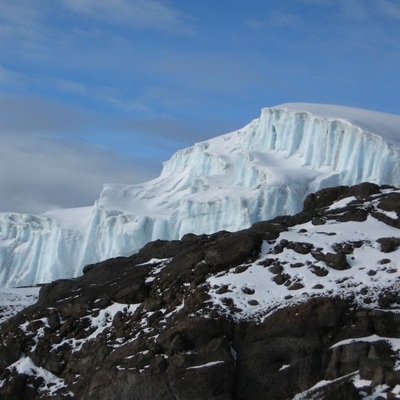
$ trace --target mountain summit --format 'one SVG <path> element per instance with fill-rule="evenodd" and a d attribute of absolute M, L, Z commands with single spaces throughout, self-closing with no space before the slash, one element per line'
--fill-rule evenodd
<path fill-rule="evenodd" d="M 324 188 L 340 185 L 352 185 L 367 181 L 378 184 L 400 185 L 400 116 L 338 106 L 296 103 L 263 109 L 260 117 L 243 128 L 179 151 L 165 164 L 160 177 L 146 183 L 134 185 L 106 184 L 93 207 L 53 211 L 39 216 L 6 213 L 0 214 L 0 286 L 21 286 L 81 275 L 84 265 L 112 257 L 130 255 L 152 240 L 161 239 L 180 239 L 185 233 L 207 234 L 221 230 L 233 231 L 245 228 L 258 221 L 269 219 L 281 214 L 292 214 L 301 210 L 302 203 L 308 194 Z"/>

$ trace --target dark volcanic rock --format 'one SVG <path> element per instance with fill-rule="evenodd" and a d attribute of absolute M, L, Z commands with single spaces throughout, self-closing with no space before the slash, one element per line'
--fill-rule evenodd
<path fill-rule="evenodd" d="M 326 268 L 314 265 L 313 264 L 310 268 L 311 272 L 320 277 L 324 277 L 324 276 L 328 275 L 329 271 Z"/>
<path fill-rule="evenodd" d="M 372 195 L 380 193 L 380 187 L 377 185 L 373 183 L 366 182 L 360 184 L 349 187 L 348 190 L 344 192 L 344 197 L 347 197 L 354 196 L 358 198 L 364 199 Z"/>
<path fill-rule="evenodd" d="M 337 270 L 342 270 L 349 269 L 350 267 L 347 262 L 347 259 L 345 254 L 341 253 L 327 253 L 325 256 L 324 260 L 326 265 Z"/>
<path fill-rule="evenodd" d="M 381 249 L 381 251 L 385 253 L 389 253 L 395 251 L 400 245 L 400 238 L 398 237 L 384 237 L 386 238 L 381 238 L 376 241 L 380 243 Z"/>
<path fill-rule="evenodd" d="M 348 186 L 339 186 L 337 187 L 324 189 L 315 193 L 308 195 L 304 202 L 303 207 L 304 211 L 314 210 L 325 207 L 331 205 L 335 201 L 339 199 L 349 188 Z"/>
<path fill-rule="evenodd" d="M 387 399 L 396 397 L 392 391 L 400 382 L 400 375 L 394 366 L 399 358 L 390 340 L 400 338 L 400 295 L 396 279 L 390 287 L 374 287 L 352 282 L 352 275 L 365 269 L 365 278 L 373 280 L 383 275 L 396 278 L 395 252 L 400 245 L 400 238 L 389 235 L 373 243 L 376 252 L 393 253 L 386 259 L 382 253 L 375 265 L 352 265 L 352 257 L 365 245 L 364 241 L 345 241 L 328 230 L 330 222 L 364 220 L 378 212 L 399 212 L 398 196 L 387 197 L 375 184 L 363 184 L 350 188 L 346 186 L 328 189 L 307 197 L 304 210 L 295 216 L 278 217 L 271 221 L 258 223 L 247 229 L 234 233 L 224 231 L 209 235 L 185 235 L 181 241 L 156 241 L 148 244 L 135 255 L 116 258 L 85 267 L 83 276 L 70 280 L 62 280 L 43 286 L 37 303 L 0 325 L 0 399 L 20 400 L 53 399 L 117 400 L 188 399 L 287 400 L 302 392 L 303 399 L 361 399 L 363 392 L 371 394 L 378 385 L 386 385 Z M 296 225 L 312 221 L 326 223 L 316 229 L 325 238 L 336 237 L 331 249 L 319 247 L 308 236 L 314 227 L 298 229 Z M 341 208 L 326 209 L 333 202 L 351 196 L 357 198 Z M 287 230 L 303 235 L 296 242 L 278 237 Z M 352 381 L 359 378 L 372 382 L 367 388 L 356 387 Z M 280 300 L 266 308 L 262 295 Z M 340 297 L 331 289 L 335 284 L 342 289 Z M 311 284 L 299 275 L 304 272 L 312 277 Z M 235 276 L 231 283 L 223 280 L 228 274 Z M 362 205 L 369 199 L 368 208 Z"/>

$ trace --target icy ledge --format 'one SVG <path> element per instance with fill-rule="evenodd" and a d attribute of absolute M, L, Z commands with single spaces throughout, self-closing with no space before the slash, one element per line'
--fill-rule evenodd
<path fill-rule="evenodd" d="M 338 106 L 294 103 L 263 109 L 260 117 L 240 130 L 200 143 L 178 152 L 166 163 L 159 178 L 139 185 L 105 185 L 94 207 L 55 211 L 39 216 L 0 213 L 0 286 L 22 286 L 80 275 L 84 265 L 115 256 L 132 254 L 149 241 L 157 239 L 177 239 L 186 233 L 211 233 L 223 229 L 233 231 L 247 227 L 257 221 L 269 219 L 279 214 L 292 214 L 299 211 L 306 195 L 322 188 L 339 185 L 351 185 L 366 181 L 400 186 L 400 116 Z"/>

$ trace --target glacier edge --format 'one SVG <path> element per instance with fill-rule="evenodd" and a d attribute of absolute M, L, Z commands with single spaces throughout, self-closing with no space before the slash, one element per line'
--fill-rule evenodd
<path fill-rule="evenodd" d="M 143 184 L 131 185 L 106 184 L 93 207 L 86 207 L 79 215 L 80 223 L 68 225 L 68 210 L 38 216 L 10 213 L 0 213 L 0 286 L 24 286 L 80 275 L 84 265 L 112 257 L 130 255 L 153 239 L 177 239 L 188 233 L 211 233 L 223 229 L 232 231 L 245 228 L 258 221 L 270 219 L 279 214 L 292 214 L 299 211 L 306 195 L 326 187 L 340 185 L 352 185 L 366 181 L 400 186 L 400 154 L 393 132 L 387 141 L 384 132 L 377 132 L 376 123 L 371 130 L 354 124 L 344 118 L 329 118 L 306 110 L 291 110 L 281 106 L 263 109 L 260 117 L 243 128 L 178 151 L 166 162 L 159 177 Z M 400 117 L 392 116 L 399 127 Z"/>

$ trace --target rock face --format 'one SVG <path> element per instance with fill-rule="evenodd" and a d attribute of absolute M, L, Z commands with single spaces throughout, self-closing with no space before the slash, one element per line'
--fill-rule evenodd
<path fill-rule="evenodd" d="M 223 231 L 210 235 L 186 235 L 179 241 L 157 241 L 149 243 L 133 256 L 116 258 L 85 267 L 83 276 L 70 280 L 60 280 L 42 287 L 38 302 L 0 325 L 0 398 L 11 400 L 38 399 L 221 399 L 326 399 L 400 398 L 400 294 L 399 189 L 363 184 L 358 186 L 327 189 L 306 198 L 304 212 L 255 224 L 251 228 L 234 233 Z"/>

